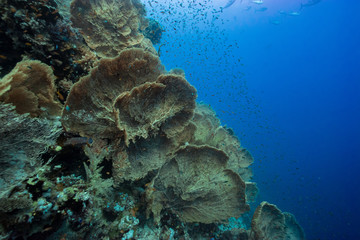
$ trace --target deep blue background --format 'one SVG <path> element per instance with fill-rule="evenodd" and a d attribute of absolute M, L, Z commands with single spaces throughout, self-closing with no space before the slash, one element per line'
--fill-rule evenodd
<path fill-rule="evenodd" d="M 235 2 L 233 6 L 220 12 L 215 12 L 222 3 L 207 1 L 186 1 L 181 5 L 175 1 L 163 1 L 147 6 L 149 15 L 159 21 L 165 28 L 161 49 L 161 58 L 168 70 L 174 67 L 180 67 L 185 70 L 188 81 L 198 89 L 198 101 L 205 101 L 215 109 L 223 123 L 234 129 L 244 147 L 248 148 L 255 158 L 254 169 L 254 181 L 258 183 L 260 190 L 257 204 L 265 200 L 277 205 L 281 210 L 293 213 L 305 230 L 308 239 L 360 239 L 359 229 L 360 199 L 359 183 L 360 161 L 360 4 L 353 0 L 325 0 L 314 6 L 302 9 L 299 16 L 290 16 L 277 12 L 282 10 L 288 12 L 299 11 L 300 1 L 282 5 L 280 1 L 264 1 L 263 6 L 269 8 L 263 12 L 255 12 L 256 6 L 244 0 Z M 270 24 L 274 20 L 279 21 L 279 25 Z M 252 6 L 249 11 L 243 10 L 248 6 Z"/>

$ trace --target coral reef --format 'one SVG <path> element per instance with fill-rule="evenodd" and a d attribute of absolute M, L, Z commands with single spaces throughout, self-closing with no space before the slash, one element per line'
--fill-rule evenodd
<path fill-rule="evenodd" d="M 74 0 L 71 5 L 70 11 L 72 16 L 71 19 L 75 27 L 80 29 L 83 36 L 89 47 L 95 51 L 100 57 L 115 57 L 123 50 L 128 47 L 140 47 L 154 49 L 150 41 L 143 42 L 145 36 L 139 31 L 145 29 L 147 26 L 147 20 L 144 18 L 145 10 L 142 4 L 137 0 L 125 0 L 121 1 L 111 0 L 106 1 L 102 0 L 91 0 L 87 1 L 79 0 Z"/>
<path fill-rule="evenodd" d="M 36 59 L 52 67 L 55 75 L 61 79 L 65 78 L 73 80 L 77 79 L 84 71 L 80 65 L 73 62 L 81 57 L 84 51 L 84 46 L 82 37 L 73 29 L 69 23 L 70 20 L 64 18 L 59 12 L 58 6 L 54 0 L 41 0 L 37 1 L 15 0 L 1 0 L 0 3 L 0 64 L 2 68 L 0 76 L 8 73 L 25 55 L 30 59 Z"/>
<path fill-rule="evenodd" d="M 23 60 L 16 65 L 15 68 L 0 81 L 0 101 L 7 103 L 11 103 L 16 106 L 16 110 L 18 114 L 29 113 L 32 117 L 45 116 L 60 116 L 62 110 L 62 106 L 59 101 L 55 97 L 56 90 L 54 80 L 55 82 L 55 77 L 51 68 L 37 60 Z"/>
<path fill-rule="evenodd" d="M 0 0 L 0 66 L 2 70 L 0 87 L 0 239 L 242 239 L 246 240 L 269 239 L 304 239 L 304 233 L 292 214 L 281 212 L 276 206 L 263 202 L 256 210 L 251 221 L 249 203 L 256 200 L 258 189 L 252 178 L 253 157 L 242 145 L 231 129 L 221 124 L 214 111 L 208 105 L 196 103 L 197 91 L 186 79 L 183 69 L 165 70 L 153 45 L 161 42 L 162 28 L 158 22 L 146 20 L 144 6 L 137 0 L 74 0 L 70 6 L 70 1 L 46 0 L 33 1 L 17 0 Z M 70 17 L 75 28 L 71 28 Z"/>

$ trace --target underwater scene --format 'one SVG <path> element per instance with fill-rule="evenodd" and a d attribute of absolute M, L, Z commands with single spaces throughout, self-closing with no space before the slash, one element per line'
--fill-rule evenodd
<path fill-rule="evenodd" d="M 36 0 L 0 0 L 0 239 L 57 240 L 100 239 L 105 240 L 306 240 L 360 240 L 360 189 L 360 46 L 360 3 L 353 0 Z"/>

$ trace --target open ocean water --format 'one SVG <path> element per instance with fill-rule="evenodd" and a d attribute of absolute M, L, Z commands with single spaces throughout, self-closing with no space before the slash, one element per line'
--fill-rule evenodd
<path fill-rule="evenodd" d="M 167 68 L 182 67 L 185 71 L 187 80 L 197 88 L 200 101 L 204 101 L 215 109 L 222 122 L 232 128 L 239 137 L 242 143 L 254 156 L 254 181 L 258 183 L 260 191 L 256 205 L 264 199 L 276 205 L 282 210 L 293 213 L 305 231 L 307 239 L 342 239 L 351 240 L 360 239 L 359 205 L 360 199 L 359 182 L 360 160 L 360 29 L 359 2 L 354 0 L 325 0 L 321 1 L 297 0 L 229 1 L 225 0 L 203 1 L 172 1 L 158 0 L 156 5 L 153 1 L 145 1 L 149 16 L 157 20 L 165 30 L 160 47 L 161 59 Z"/>

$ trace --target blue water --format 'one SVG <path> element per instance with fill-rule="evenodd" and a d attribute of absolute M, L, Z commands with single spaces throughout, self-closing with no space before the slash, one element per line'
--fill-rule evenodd
<path fill-rule="evenodd" d="M 359 185 L 360 161 L 360 29 L 360 3 L 354 0 L 324 0 L 313 6 L 300 9 L 301 1 L 269 0 L 258 6 L 245 0 L 236 2 L 222 12 L 216 12 L 229 1 L 183 1 L 181 5 L 175 1 L 162 0 L 152 6 L 147 5 L 149 15 L 159 21 L 164 27 L 160 58 L 167 68 L 180 67 L 185 69 L 187 80 L 198 89 L 198 100 L 208 103 L 215 109 L 223 123 L 234 129 L 244 147 L 248 148 L 255 158 L 254 169 L 254 180 L 260 188 L 257 204 L 265 200 L 277 205 L 281 210 L 293 213 L 306 232 L 307 239 L 360 239 L 359 207 L 360 197 Z M 254 11 L 261 7 L 266 7 L 265 12 Z M 297 12 L 293 16 L 284 13 Z"/>

